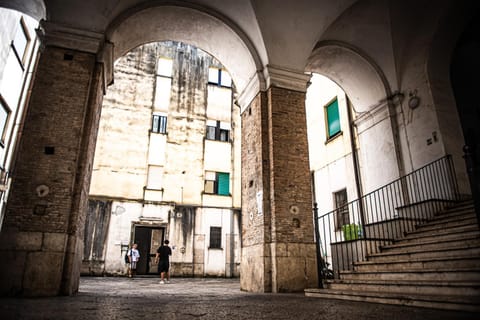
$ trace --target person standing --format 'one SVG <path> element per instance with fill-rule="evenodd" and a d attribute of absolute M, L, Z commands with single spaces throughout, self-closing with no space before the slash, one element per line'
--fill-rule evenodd
<path fill-rule="evenodd" d="M 165 282 L 165 275 L 166 277 L 166 281 L 168 284 L 170 280 L 169 269 L 169 257 L 171 256 L 172 252 L 171 248 L 167 245 L 169 245 L 169 240 L 165 240 L 163 245 L 160 246 L 157 250 L 155 261 L 158 265 L 158 271 L 160 274 L 161 279 L 160 284 L 164 284 Z"/>
<path fill-rule="evenodd" d="M 136 269 L 138 260 L 139 262 L 140 256 L 138 249 L 137 250 L 138 245 L 135 243 L 131 246 L 133 247 L 128 251 L 129 264 L 130 264 L 128 271 L 128 275 L 131 279 L 135 274 L 136 276 Z"/>

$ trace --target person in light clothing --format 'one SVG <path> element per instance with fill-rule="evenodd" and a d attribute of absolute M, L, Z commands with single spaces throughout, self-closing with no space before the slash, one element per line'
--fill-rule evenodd
<path fill-rule="evenodd" d="M 137 248 L 138 246 L 135 242 L 132 246 L 132 248 L 128 251 L 129 265 L 128 271 L 128 275 L 131 279 L 135 274 L 136 276 L 136 270 L 137 264 L 140 258 L 140 255 L 138 250 Z"/>

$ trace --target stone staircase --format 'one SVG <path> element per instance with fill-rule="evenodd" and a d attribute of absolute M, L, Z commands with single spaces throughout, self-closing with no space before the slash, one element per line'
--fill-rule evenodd
<path fill-rule="evenodd" d="M 324 289 L 306 289 L 304 295 L 314 297 L 423 307 L 480 312 L 480 233 L 472 201 L 465 201 L 457 204 L 440 212 L 427 222 L 417 226 L 403 238 L 393 244 L 382 246 L 379 253 L 370 254 L 366 261 L 354 263 L 352 271 L 340 271 L 338 279 L 324 281 Z"/>

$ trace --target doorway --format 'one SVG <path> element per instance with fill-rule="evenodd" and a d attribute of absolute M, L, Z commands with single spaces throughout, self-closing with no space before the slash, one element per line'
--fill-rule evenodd
<path fill-rule="evenodd" d="M 134 243 L 137 243 L 140 255 L 140 259 L 137 265 L 137 275 L 152 275 L 158 273 L 158 266 L 155 262 L 156 251 L 163 242 L 164 238 L 165 228 L 161 227 L 141 226 L 136 225 L 134 228 Z"/>

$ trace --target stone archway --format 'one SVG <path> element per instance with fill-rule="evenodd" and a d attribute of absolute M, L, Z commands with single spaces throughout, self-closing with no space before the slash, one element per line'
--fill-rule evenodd
<path fill-rule="evenodd" d="M 364 192 L 368 192 L 401 176 L 404 172 L 404 168 L 397 131 L 396 115 L 394 105 L 400 97 L 391 92 L 389 84 L 379 67 L 364 53 L 359 49 L 345 43 L 337 41 L 322 41 L 316 46 L 308 60 L 306 70 L 324 75 L 339 85 L 345 92 L 351 103 L 355 118 L 353 124 L 356 128 L 359 142 L 359 162 L 364 171 L 370 173 L 367 178 L 363 180 L 363 186 Z M 386 168 L 383 172 L 389 174 L 375 175 L 376 168 Z M 382 147 L 375 146 L 367 142 L 373 140 L 380 143 Z"/>
<path fill-rule="evenodd" d="M 5 220 L 0 239 L 10 245 L 3 248 L 2 253 L 12 263 L 1 265 L 1 295 L 44 296 L 75 293 L 78 289 L 83 245 L 83 228 L 102 98 L 115 57 L 143 42 L 173 38 L 188 40 L 188 36 L 193 36 L 189 41 L 206 49 L 221 59 L 225 60 L 239 91 L 251 87 L 257 88 L 245 102 L 254 98 L 262 84 L 262 74 L 257 72 L 260 63 L 250 44 L 244 42 L 241 35 L 219 19 L 197 9 L 168 6 L 160 10 L 156 7 L 132 11 L 118 19 L 108 32 L 110 42 L 105 42 L 102 34 L 74 29 L 46 21 L 42 23 L 44 48 L 39 58 L 38 66 L 16 164 L 16 171 L 11 188 L 11 197 L 7 206 Z M 131 26 L 139 17 L 144 22 L 153 24 L 149 38 L 136 37 Z M 211 35 L 195 38 L 196 27 L 202 30 L 221 35 L 225 46 L 215 47 L 216 41 Z M 160 28 L 154 14 L 163 16 L 161 20 L 180 26 L 165 33 L 154 32 Z M 187 19 L 193 16 L 198 19 L 196 24 Z M 142 29 L 135 29 L 143 34 Z M 235 48 L 235 53 L 228 53 Z"/>

